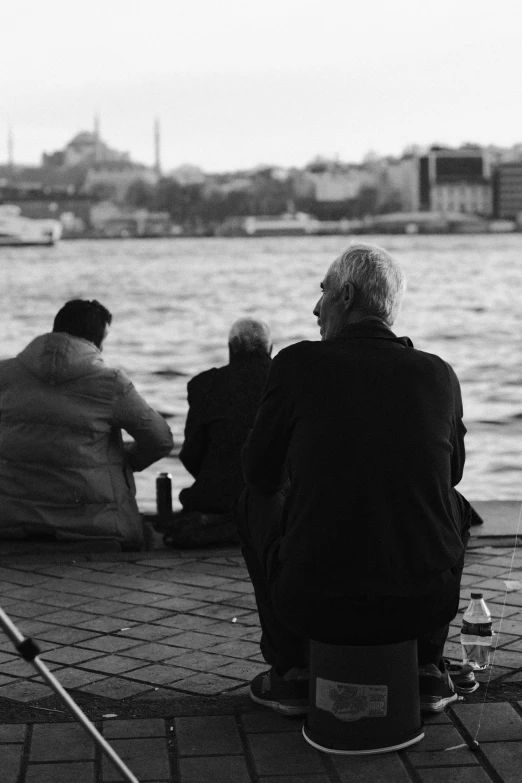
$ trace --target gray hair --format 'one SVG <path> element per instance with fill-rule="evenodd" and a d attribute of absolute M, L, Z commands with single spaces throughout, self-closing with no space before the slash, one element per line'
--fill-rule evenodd
<path fill-rule="evenodd" d="M 230 329 L 228 339 L 230 353 L 270 354 L 271 348 L 271 339 L 269 327 L 266 323 L 252 318 L 245 317 L 239 319 L 234 322 Z"/>
<path fill-rule="evenodd" d="M 327 273 L 327 277 L 334 290 L 340 294 L 344 286 L 349 282 L 355 287 L 355 306 L 363 315 L 377 317 L 389 326 L 393 324 L 400 310 L 404 293 L 406 289 L 406 279 L 396 261 L 383 247 L 361 244 L 351 246 L 332 263 Z"/>

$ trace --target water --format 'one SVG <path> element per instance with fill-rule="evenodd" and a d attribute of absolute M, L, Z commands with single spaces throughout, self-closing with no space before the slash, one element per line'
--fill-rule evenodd
<path fill-rule="evenodd" d="M 319 295 L 319 283 L 329 263 L 350 243 L 346 237 L 285 238 L 64 241 L 54 248 L 0 248 L 0 299 L 1 359 L 17 354 L 35 335 L 51 330 L 55 313 L 68 298 L 97 298 L 111 310 L 115 319 L 103 353 L 111 365 L 125 368 L 149 403 L 168 416 L 178 450 L 181 445 L 186 411 L 186 383 L 193 374 L 227 362 L 227 332 L 234 319 L 247 314 L 267 320 L 273 331 L 275 352 L 295 341 L 320 337 L 312 310 Z M 522 466 L 522 234 L 499 236 L 364 237 L 364 241 L 380 243 L 397 256 L 408 276 L 408 293 L 394 331 L 410 336 L 418 348 L 438 354 L 451 363 L 461 380 L 465 412 L 467 459 L 461 491 L 471 499 L 521 499 Z M 174 495 L 191 480 L 177 459 L 168 457 L 137 476 L 140 507 L 154 507 L 154 476 L 160 469 L 174 473 Z"/>
<path fill-rule="evenodd" d="M 473 669 L 479 671 L 487 669 L 489 665 L 490 651 L 490 645 L 482 644 L 466 644 L 462 643 L 463 659 L 463 663 L 471 665 Z"/>

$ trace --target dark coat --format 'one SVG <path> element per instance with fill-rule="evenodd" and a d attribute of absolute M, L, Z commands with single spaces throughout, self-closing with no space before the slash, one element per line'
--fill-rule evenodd
<path fill-rule="evenodd" d="M 283 519 L 283 533 L 279 553 L 280 567 L 293 570 L 296 582 L 351 594 L 412 595 L 434 591 L 463 553 L 462 519 L 455 486 L 461 480 L 465 458 L 463 413 L 459 382 L 452 368 L 439 357 L 414 349 L 408 338 L 397 338 L 390 330 L 376 322 L 347 326 L 336 339 L 319 342 L 301 342 L 281 351 L 274 360 L 252 432 L 242 453 L 246 482 L 268 493 L 276 491 L 288 470 L 290 488 Z"/>
<path fill-rule="evenodd" d="M 142 542 L 142 524 L 135 498 L 136 492 L 133 471 L 140 471 L 170 452 L 173 445 L 172 434 L 164 419 L 145 402 L 126 375 L 106 364 L 99 349 L 89 341 L 58 332 L 38 336 L 15 358 L 0 362 L 0 538 L 36 533 L 50 533 L 63 540 L 80 540 L 86 538 L 114 539 L 130 547 L 139 547 Z M 121 433 L 122 428 L 134 438 L 134 443 L 124 446 Z"/>
<path fill-rule="evenodd" d="M 240 459 L 241 449 L 254 420 L 272 360 L 268 355 L 243 354 L 232 357 L 230 364 L 220 368 L 213 368 L 194 377 L 188 384 L 188 395 L 189 409 L 185 429 L 185 438 L 179 459 L 196 480 L 192 487 L 181 490 L 179 498 L 184 510 L 220 513 L 231 511 L 235 499 L 245 486 Z"/>

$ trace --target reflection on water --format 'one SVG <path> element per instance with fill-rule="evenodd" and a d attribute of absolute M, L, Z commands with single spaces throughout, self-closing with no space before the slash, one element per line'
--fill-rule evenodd
<path fill-rule="evenodd" d="M 275 352 L 294 341 L 319 338 L 313 309 L 319 294 L 319 282 L 329 262 L 349 243 L 343 236 L 306 238 L 117 240 L 64 242 L 53 248 L 0 248 L 1 288 L 0 292 L 1 358 L 15 355 L 36 335 L 51 329 L 55 313 L 66 300 L 74 297 L 97 298 L 113 312 L 113 325 L 104 351 L 107 361 L 126 370 L 147 400 L 169 418 L 178 449 L 181 444 L 186 410 L 186 382 L 194 373 L 227 362 L 226 336 L 231 322 L 246 313 L 267 320 L 273 331 Z M 394 331 L 410 336 L 417 348 L 438 354 L 451 363 L 461 380 L 467 429 L 467 462 L 461 490 L 472 499 L 518 499 L 522 497 L 522 410 L 521 399 L 522 373 L 522 235 L 502 236 L 365 237 L 382 245 L 396 255 L 409 277 L 404 307 Z M 177 460 L 170 458 L 138 476 L 140 506 L 149 508 L 153 502 L 155 473 L 166 466 L 175 476 L 176 491 L 191 480 Z"/>

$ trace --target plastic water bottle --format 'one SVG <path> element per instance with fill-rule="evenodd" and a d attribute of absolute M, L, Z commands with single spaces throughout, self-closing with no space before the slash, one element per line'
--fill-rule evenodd
<path fill-rule="evenodd" d="M 469 664 L 474 670 L 482 670 L 487 668 L 489 664 L 489 657 L 493 634 L 492 629 L 491 614 L 483 598 L 483 594 L 479 592 L 472 592 L 470 603 L 463 616 L 461 631 L 461 640 L 463 655 L 463 664 Z"/>

